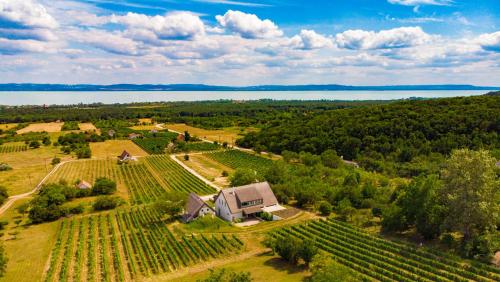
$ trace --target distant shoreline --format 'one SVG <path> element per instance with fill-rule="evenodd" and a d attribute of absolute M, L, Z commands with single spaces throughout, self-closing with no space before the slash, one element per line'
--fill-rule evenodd
<path fill-rule="evenodd" d="M 168 84 L 164 85 L 144 84 L 124 84 L 102 85 L 76 84 L 77 85 L 55 84 L 23 84 L 10 83 L 6 84 L 0 84 L 0 92 L 14 92 L 27 91 L 32 92 L 45 91 L 63 92 L 67 91 L 74 92 L 94 92 L 98 91 L 115 92 L 134 92 L 141 91 L 160 92 L 203 91 L 243 91 L 247 92 L 272 91 L 441 91 L 464 90 L 500 90 L 500 87 L 492 86 L 458 85 L 453 84 L 435 85 L 397 85 L 375 86 L 357 86 L 330 84 L 322 85 L 268 85 L 246 86 L 224 86 L 197 84 Z"/>

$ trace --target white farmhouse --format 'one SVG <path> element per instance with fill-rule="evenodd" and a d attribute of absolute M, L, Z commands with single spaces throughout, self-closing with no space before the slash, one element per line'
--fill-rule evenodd
<path fill-rule="evenodd" d="M 215 199 L 215 209 L 216 215 L 228 221 L 233 221 L 236 219 L 242 219 L 252 217 L 261 212 L 270 212 L 283 209 L 279 204 L 270 186 L 267 182 L 261 182 L 238 187 L 235 187 L 221 190 Z"/>
<path fill-rule="evenodd" d="M 189 222 L 199 217 L 205 216 L 205 215 L 209 214 L 213 215 L 214 214 L 214 210 L 203 201 L 199 196 L 194 193 L 190 193 L 186 203 L 185 212 L 183 216 L 184 223 L 185 222 Z"/>

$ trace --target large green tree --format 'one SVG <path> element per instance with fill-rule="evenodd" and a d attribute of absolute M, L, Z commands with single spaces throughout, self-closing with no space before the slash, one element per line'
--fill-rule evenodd
<path fill-rule="evenodd" d="M 500 190 L 500 186 L 495 169 L 495 160 L 487 150 L 472 151 L 467 149 L 460 149 L 453 152 L 447 161 L 442 172 L 442 177 L 445 182 L 440 194 L 442 200 L 446 205 L 445 226 L 452 231 L 458 231 L 462 233 L 464 242 L 465 242 L 489 230 L 496 230 L 496 225 L 498 221 L 500 205 L 499 196 Z"/>

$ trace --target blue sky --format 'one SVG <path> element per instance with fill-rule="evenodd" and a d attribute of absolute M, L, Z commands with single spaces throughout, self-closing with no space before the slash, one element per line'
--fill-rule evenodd
<path fill-rule="evenodd" d="M 463 0 L 335 0 L 330 1 L 238 0 L 71 0 L 0 0 L 0 82 L 75 83 L 111 84 L 116 83 L 200 83 L 226 85 L 332 83 L 360 85 L 467 83 L 481 85 L 500 85 L 500 3 L 496 0 L 467 1 Z"/>

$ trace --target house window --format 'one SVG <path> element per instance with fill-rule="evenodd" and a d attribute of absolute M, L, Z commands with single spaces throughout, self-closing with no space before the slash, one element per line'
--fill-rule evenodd
<path fill-rule="evenodd" d="M 263 203 L 263 200 L 261 199 L 257 199 L 259 200 L 256 200 L 244 202 L 240 205 L 243 207 L 246 207 L 251 206 L 258 205 Z"/>

